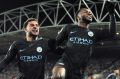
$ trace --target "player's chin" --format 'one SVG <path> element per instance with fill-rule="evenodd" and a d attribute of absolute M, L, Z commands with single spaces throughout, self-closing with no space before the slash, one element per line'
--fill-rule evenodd
<path fill-rule="evenodd" d="M 87 21 L 92 22 L 92 18 L 88 18 L 85 20 L 89 20 Z"/>
<path fill-rule="evenodd" d="M 88 24 L 92 22 L 92 18 L 83 18 L 84 22 L 86 22 Z"/>
<path fill-rule="evenodd" d="M 32 32 L 33 37 L 34 36 L 38 36 L 39 34 L 39 32 Z"/>
<path fill-rule="evenodd" d="M 88 24 L 92 22 L 92 20 L 88 20 L 87 18 L 86 23 Z"/>
<path fill-rule="evenodd" d="M 91 23 L 92 22 L 92 18 L 88 18 L 85 20 L 89 23 Z"/>

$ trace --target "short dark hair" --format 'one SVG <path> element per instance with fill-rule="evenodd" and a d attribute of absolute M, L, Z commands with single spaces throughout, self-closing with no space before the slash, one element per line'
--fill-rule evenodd
<path fill-rule="evenodd" d="M 77 10 L 76 15 L 76 17 L 81 10 L 87 8 L 85 9 L 89 9 L 84 5 L 81 5 L 80 9 Z"/>
<path fill-rule="evenodd" d="M 85 6 L 82 6 L 81 8 L 77 10 L 76 15 L 76 20 L 77 22 L 77 17 L 79 12 L 84 9 L 89 9 Z"/>
<path fill-rule="evenodd" d="M 23 25 L 23 29 L 24 27 L 25 29 L 28 24 L 28 22 L 33 21 L 37 21 L 37 22 L 39 21 L 35 18 L 30 18 L 26 20 Z"/>

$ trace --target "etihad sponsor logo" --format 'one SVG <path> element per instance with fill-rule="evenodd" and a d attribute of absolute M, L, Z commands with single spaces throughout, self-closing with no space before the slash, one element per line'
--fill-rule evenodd
<path fill-rule="evenodd" d="M 20 60 L 24 62 L 33 62 L 38 61 L 42 59 L 42 56 L 40 55 L 33 55 L 31 56 L 20 56 Z"/>
<path fill-rule="evenodd" d="M 71 42 L 75 44 L 78 44 L 89 45 L 93 44 L 93 41 L 89 39 L 82 38 L 78 37 L 72 37 L 68 40 Z"/>

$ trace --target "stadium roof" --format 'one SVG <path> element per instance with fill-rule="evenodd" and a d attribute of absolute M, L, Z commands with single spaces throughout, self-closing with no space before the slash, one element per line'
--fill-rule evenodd
<path fill-rule="evenodd" d="M 53 1 L 51 0 L 0 0 L 0 13 L 10 10 L 16 8 L 23 6 L 29 5 L 35 3 L 49 1 Z M 69 2 L 70 3 L 74 3 L 78 0 L 63 0 Z M 89 1 L 91 1 L 98 2 L 102 0 L 86 0 Z M 59 1 L 60 0 L 58 0 L 58 1 Z"/>
<path fill-rule="evenodd" d="M 0 0 L 0 13 L 3 12 L 16 8 L 27 5 L 40 2 L 47 1 L 51 1 L 49 0 Z"/>

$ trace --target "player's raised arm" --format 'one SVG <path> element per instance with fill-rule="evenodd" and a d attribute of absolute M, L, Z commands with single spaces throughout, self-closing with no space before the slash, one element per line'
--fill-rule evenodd
<path fill-rule="evenodd" d="M 0 73 L 15 57 L 17 52 L 16 46 L 16 42 L 13 42 L 13 43 L 10 47 L 6 55 L 2 61 L 0 63 Z"/>
<path fill-rule="evenodd" d="M 116 33 L 116 22 L 115 13 L 114 9 L 115 7 L 114 3 L 110 2 L 111 1 L 106 1 L 106 6 L 108 10 L 110 19 L 109 29 L 110 35 L 111 37 L 115 37 Z"/>

